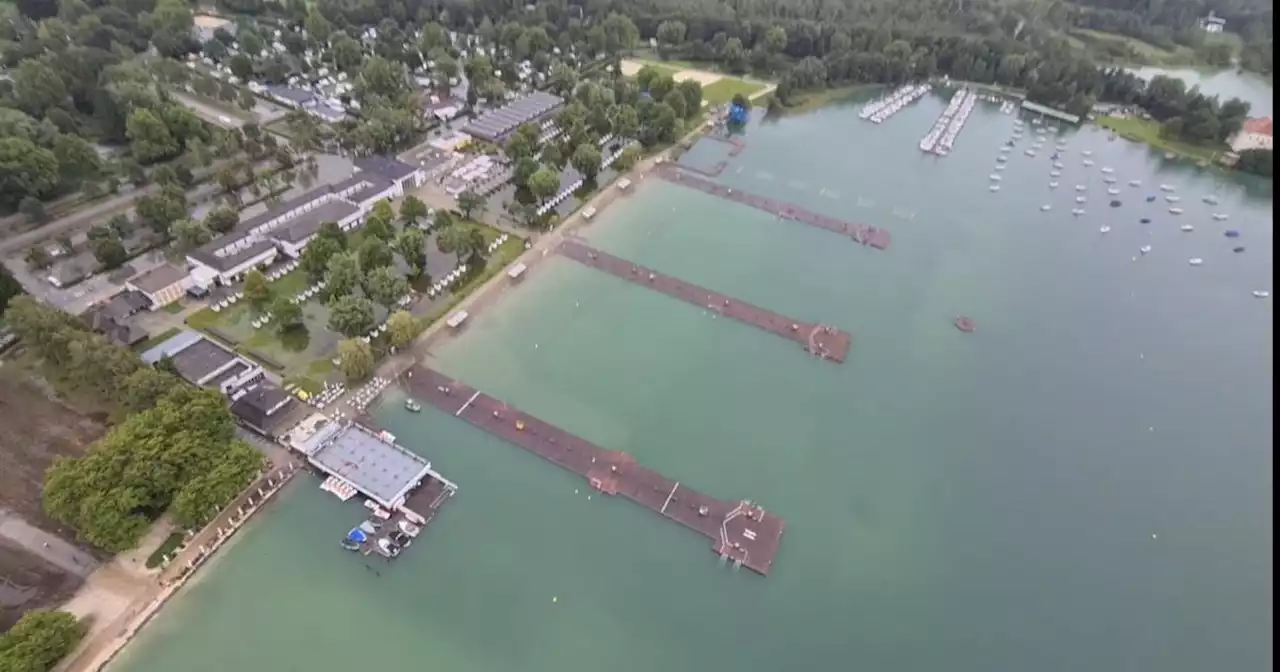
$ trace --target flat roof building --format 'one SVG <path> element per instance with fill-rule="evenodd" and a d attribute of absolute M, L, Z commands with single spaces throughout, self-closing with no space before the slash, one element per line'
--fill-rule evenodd
<path fill-rule="evenodd" d="M 169 359 L 178 375 L 193 385 L 215 389 L 230 396 L 242 389 L 248 389 L 265 378 L 265 372 L 261 367 L 194 331 L 184 330 L 162 343 L 144 352 L 141 357 L 145 363 L 154 364 L 165 358 Z"/>
<path fill-rule="evenodd" d="M 385 432 L 378 433 L 354 423 L 327 421 L 313 416 L 293 431 L 288 438 L 290 446 L 307 457 L 308 461 L 321 470 L 346 482 L 383 507 L 393 511 L 401 507 L 410 492 L 433 474 L 429 461 L 394 442 L 394 438 Z"/>
<path fill-rule="evenodd" d="M 537 91 L 515 100 L 499 109 L 488 112 L 473 121 L 462 129 L 467 135 L 491 142 L 502 142 L 520 126 L 527 123 L 540 123 L 558 112 L 564 105 L 564 99 L 549 93 Z"/>
<path fill-rule="evenodd" d="M 143 295 L 151 302 L 150 309 L 155 310 L 181 299 L 189 286 L 190 280 L 188 272 L 184 269 L 168 264 L 164 264 L 135 276 L 126 283 L 126 287 Z"/>

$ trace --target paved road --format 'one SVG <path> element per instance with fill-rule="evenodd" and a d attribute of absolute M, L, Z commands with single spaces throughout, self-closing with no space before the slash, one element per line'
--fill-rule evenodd
<path fill-rule="evenodd" d="M 21 546 L 25 549 L 68 572 L 85 578 L 98 567 L 97 561 L 90 555 L 57 537 L 29 524 L 14 512 L 0 508 L 0 535 Z"/>

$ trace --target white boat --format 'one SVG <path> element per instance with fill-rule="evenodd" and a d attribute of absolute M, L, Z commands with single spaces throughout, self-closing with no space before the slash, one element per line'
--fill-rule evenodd
<path fill-rule="evenodd" d="M 1140 247 L 1140 253 L 1144 255 L 1148 253 L 1152 250 L 1152 245 L 1144 245 Z"/>
<path fill-rule="evenodd" d="M 1114 172 L 1114 169 L 1110 167 L 1102 167 L 1101 172 L 1105 174 L 1110 174 Z"/>
<path fill-rule="evenodd" d="M 420 527 L 407 520 L 400 520 L 397 525 L 400 531 L 410 538 L 415 538 L 422 532 Z"/>
<path fill-rule="evenodd" d="M 997 184 L 993 184 L 989 186 L 989 191 L 994 192 L 999 191 L 1001 185 Z"/>
<path fill-rule="evenodd" d="M 1004 171 L 1007 166 L 1007 164 L 998 164 L 995 168 L 996 171 Z"/>
<path fill-rule="evenodd" d="M 1224 221 L 1228 219 L 1229 215 L 1224 213 L 1213 213 L 1213 219 L 1217 221 Z"/>
<path fill-rule="evenodd" d="M 386 557 L 391 558 L 398 556 L 402 548 L 387 538 L 383 537 L 378 539 L 377 544 L 377 548 L 380 553 Z"/>
<path fill-rule="evenodd" d="M 1076 216 L 1080 216 L 1084 214 L 1085 214 L 1085 210 L 1082 208 L 1077 208 L 1072 210 L 1072 214 Z"/>
<path fill-rule="evenodd" d="M 1058 177 L 1062 174 L 1060 170 L 1054 170 L 1050 172 L 1050 176 L 1053 177 Z"/>
<path fill-rule="evenodd" d="M 1252 293 L 1254 297 L 1261 298 L 1266 298 L 1270 296 L 1269 291 L 1263 290 L 1254 290 Z"/>
<path fill-rule="evenodd" d="M 1184 213 L 1183 209 L 1176 207 L 1172 207 L 1168 209 L 1170 213 L 1176 215 L 1180 215 Z"/>
<path fill-rule="evenodd" d="M 1193 225 L 1189 224 L 1185 224 L 1180 227 L 1180 230 L 1186 232 L 1190 232 L 1194 230 L 1194 229 Z"/>
<path fill-rule="evenodd" d="M 1100 227 L 1100 233 L 1105 234 L 1110 232 L 1112 228 L 1106 225 L 1104 225 Z"/>
<path fill-rule="evenodd" d="M 1215 205 L 1219 202 L 1217 197 L 1213 195 L 1208 195 L 1203 197 L 1203 201 L 1208 204 Z"/>
<path fill-rule="evenodd" d="M 1051 189 L 1056 188 L 1059 186 L 1059 182 L 1055 181 L 1051 181 L 1050 183 L 1049 181 L 1049 186 Z"/>
<path fill-rule="evenodd" d="M 1166 184 L 1161 184 L 1158 188 L 1162 191 L 1171 192 L 1176 190 L 1173 186 Z"/>
<path fill-rule="evenodd" d="M 1052 164 L 1054 169 L 1062 170 L 1065 166 L 1063 163 L 1059 162 L 1055 162 Z"/>
<path fill-rule="evenodd" d="M 999 154 L 1003 154 L 1007 153 L 1010 149 L 1009 145 L 1004 145 L 999 148 Z"/>
<path fill-rule="evenodd" d="M 989 174 L 989 179 L 993 181 L 999 181 L 1003 178 L 998 174 L 994 173 L 990 175 Z"/>
<path fill-rule="evenodd" d="M 1032 149 L 1028 149 L 1024 151 L 1024 154 L 1029 157 L 1034 157 L 1036 156 L 1036 152 Z"/>
<path fill-rule="evenodd" d="M 1040 207 L 1041 211 L 1048 211 L 1052 208 L 1050 204 L 1045 204 Z"/>
<path fill-rule="evenodd" d="M 1093 151 L 1089 150 L 1082 150 L 1083 151 L 1081 153 L 1085 156 L 1091 156 Z"/>
<path fill-rule="evenodd" d="M 1189 259 L 1189 264 L 1193 266 L 1198 266 L 1203 263 L 1203 259 L 1196 257 L 1198 258 L 1193 258 Z"/>
<path fill-rule="evenodd" d="M 1094 165 L 1094 161 L 1090 159 L 1086 159 L 1082 162 L 1084 166 L 1089 167 Z"/>
<path fill-rule="evenodd" d="M 1085 196 L 1079 196 L 1075 199 L 1077 203 L 1083 203 L 1087 200 Z"/>
<path fill-rule="evenodd" d="M 1082 192 L 1086 190 L 1086 186 L 1082 184 L 1078 184 L 1074 186 L 1076 191 L 1080 191 Z"/>
<path fill-rule="evenodd" d="M 1180 201 L 1180 197 L 1175 195 L 1167 195 L 1165 198 L 1166 202 L 1175 203 Z"/>
<path fill-rule="evenodd" d="M 1135 179 L 1136 180 L 1131 180 L 1128 182 L 1129 186 L 1135 187 L 1139 186 L 1143 183 L 1139 180 Z"/>

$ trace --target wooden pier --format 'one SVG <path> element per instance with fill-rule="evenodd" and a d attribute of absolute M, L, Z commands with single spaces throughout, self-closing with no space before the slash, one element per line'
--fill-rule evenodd
<path fill-rule="evenodd" d="M 823 359 L 838 363 L 845 362 L 853 338 L 849 333 L 827 325 L 799 321 L 690 283 L 685 282 L 589 246 L 580 238 L 569 236 L 556 248 L 560 254 L 585 265 L 664 294 L 716 312 L 721 315 L 778 335 L 798 343 L 809 352 Z"/>
<path fill-rule="evenodd" d="M 725 186 L 695 174 L 689 168 L 670 164 L 657 167 L 655 173 L 660 177 L 674 183 L 759 209 L 784 219 L 807 224 L 849 237 L 856 242 L 880 250 L 887 249 L 891 241 L 890 233 L 885 229 L 838 219 L 814 212 L 797 205 Z"/>
<path fill-rule="evenodd" d="M 585 478 L 592 487 L 603 493 L 622 496 L 710 539 L 713 551 L 764 576 L 768 573 L 778 549 L 786 522 L 748 500 L 726 501 L 708 496 L 640 465 L 628 453 L 605 449 L 509 406 L 503 402 L 427 367 L 418 364 L 403 380 L 417 400 L 434 406 Z"/>

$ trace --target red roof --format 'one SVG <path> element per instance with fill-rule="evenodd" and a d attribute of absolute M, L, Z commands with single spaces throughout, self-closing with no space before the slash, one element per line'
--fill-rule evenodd
<path fill-rule="evenodd" d="M 1270 136 L 1272 135 L 1272 119 L 1268 117 L 1259 119 L 1247 119 L 1243 124 L 1243 130 L 1247 133 L 1255 133 Z"/>

